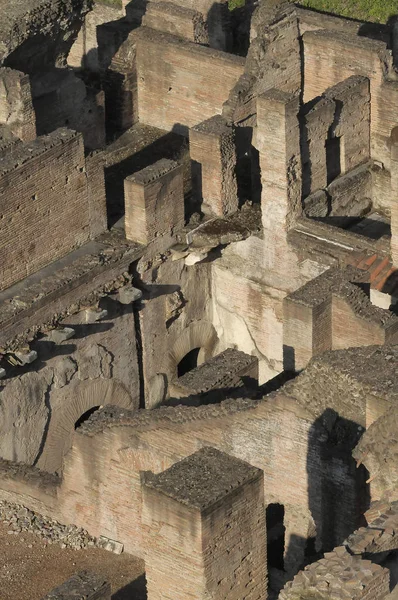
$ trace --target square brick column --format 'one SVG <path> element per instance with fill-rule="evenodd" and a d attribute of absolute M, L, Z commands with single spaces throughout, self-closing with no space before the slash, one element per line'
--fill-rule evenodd
<path fill-rule="evenodd" d="M 190 151 L 191 159 L 197 163 L 201 172 L 201 194 L 203 202 L 202 210 L 206 213 L 222 216 L 234 213 L 238 208 L 237 184 L 235 171 L 236 163 L 235 137 L 233 127 L 227 124 L 222 116 L 217 115 L 190 129 Z"/>
<path fill-rule="evenodd" d="M 287 244 L 287 232 L 294 225 L 297 218 L 302 212 L 301 201 L 302 179 L 300 143 L 300 133 L 298 116 L 299 108 L 299 97 L 273 88 L 257 98 L 257 130 L 256 135 L 257 147 L 260 153 L 260 163 L 262 183 L 262 194 L 261 198 L 262 218 L 266 248 L 266 267 L 283 271 L 285 267 L 285 256 L 283 249 Z"/>
<path fill-rule="evenodd" d="M 167 236 L 171 239 L 175 230 L 184 226 L 183 168 L 175 162 L 167 159 L 162 159 L 154 164 L 126 178 L 124 183 L 125 193 L 125 228 L 126 238 L 143 244 L 147 244 L 157 238 Z"/>
<path fill-rule="evenodd" d="M 216 600 L 265 600 L 267 591 L 266 552 L 266 533 L 263 486 L 263 472 L 247 463 L 212 448 L 206 447 L 159 474 L 147 473 L 143 474 L 143 508 L 142 515 L 143 531 L 146 541 L 145 557 L 148 600 L 204 600 L 210 598 Z"/>

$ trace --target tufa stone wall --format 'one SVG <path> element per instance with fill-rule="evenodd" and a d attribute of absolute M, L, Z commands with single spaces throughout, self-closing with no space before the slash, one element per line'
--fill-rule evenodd
<path fill-rule="evenodd" d="M 244 462 L 211 448 L 207 447 L 179 462 L 160 474 L 146 473 L 143 478 L 143 500 L 142 521 L 146 543 L 145 556 L 148 599 L 184 599 L 188 596 L 200 600 L 209 597 L 221 600 L 239 600 L 243 594 L 249 600 L 259 600 L 265 597 L 267 580 L 266 567 L 266 542 L 263 479 L 261 471 Z"/>
<path fill-rule="evenodd" d="M 36 137 L 36 119 L 33 107 L 29 76 L 21 72 L 4 67 L 0 69 L 0 123 L 4 125 L 8 125 L 10 129 L 17 137 L 26 142 L 33 141 Z"/>

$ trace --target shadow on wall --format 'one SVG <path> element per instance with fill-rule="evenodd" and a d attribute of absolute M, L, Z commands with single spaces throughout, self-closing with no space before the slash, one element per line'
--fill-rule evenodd
<path fill-rule="evenodd" d="M 329 551 L 343 542 L 349 534 L 362 525 L 363 513 L 368 509 L 370 500 L 369 487 L 366 483 L 368 473 L 364 467 L 357 468 L 352 453 L 364 430 L 358 423 L 340 417 L 336 411 L 328 407 L 319 418 L 315 420 L 309 432 L 307 462 L 309 508 L 316 525 L 316 551 Z"/>
<path fill-rule="evenodd" d="M 116 223 L 124 214 L 124 179 L 163 158 L 171 159 L 181 162 L 186 152 L 188 152 L 188 144 L 186 139 L 175 133 L 169 132 L 136 152 L 128 156 L 121 161 L 105 167 L 105 184 L 107 201 L 108 225 L 110 227 Z M 184 193 L 190 192 L 190 179 L 188 182 L 184 172 Z"/>
<path fill-rule="evenodd" d="M 147 600 L 146 582 L 145 573 L 133 581 L 128 584 L 118 591 L 111 595 L 112 600 L 132 600 L 134 597 L 134 600 Z"/>

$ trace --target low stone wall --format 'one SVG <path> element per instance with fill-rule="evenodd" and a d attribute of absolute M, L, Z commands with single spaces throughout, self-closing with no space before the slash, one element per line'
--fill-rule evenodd
<path fill-rule="evenodd" d="M 68 580 L 45 596 L 42 600 L 111 600 L 111 588 L 109 583 L 108 583 L 98 576 L 94 574 L 86 572 L 82 572 L 73 576 Z"/>
<path fill-rule="evenodd" d="M 280 600 L 290 600 L 315 596 L 323 598 L 338 598 L 376 600 L 383 600 L 389 593 L 389 570 L 356 556 L 351 556 L 345 547 L 338 547 L 333 552 L 327 553 L 323 559 L 308 566 L 295 577 L 293 581 L 287 584 L 279 596 Z"/>

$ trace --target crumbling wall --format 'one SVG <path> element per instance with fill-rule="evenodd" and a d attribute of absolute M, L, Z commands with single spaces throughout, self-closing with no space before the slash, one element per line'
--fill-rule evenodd
<path fill-rule="evenodd" d="M 273 87 L 288 93 L 298 94 L 301 87 L 301 58 L 298 22 L 294 5 L 288 2 L 261 2 L 257 7 L 251 19 L 250 46 L 248 52 L 243 75 L 232 89 L 228 99 L 224 106 L 223 114 L 226 119 L 236 125 L 253 127 L 256 123 L 256 98 Z"/>
<path fill-rule="evenodd" d="M 139 413 L 134 418 L 124 413 L 111 428 L 101 426 L 98 414 L 100 430 L 95 433 L 88 421 L 75 437 L 75 443 L 67 457 L 64 472 L 63 490 L 60 496 L 60 510 L 64 520 L 84 525 L 93 535 L 102 534 L 125 543 L 125 550 L 142 556 L 143 548 L 140 511 L 141 493 L 139 471 L 148 470 L 158 473 L 201 447 L 209 445 L 242 459 L 264 471 L 265 503 L 282 503 L 285 509 L 287 570 L 294 570 L 302 562 L 306 539 L 312 519 L 308 506 L 314 509 L 317 525 L 322 532 L 322 519 L 328 522 L 328 532 L 333 531 L 335 539 L 343 539 L 356 526 L 357 518 L 358 472 L 349 452 L 334 456 L 333 476 L 339 475 L 337 481 L 331 481 L 327 475 L 331 465 L 327 450 L 329 443 L 324 424 L 319 420 L 315 422 L 297 402 L 287 400 L 282 393 L 257 403 L 243 400 L 225 402 L 219 405 L 190 408 L 161 409 Z M 337 500 L 341 509 L 339 518 L 328 519 L 334 512 Z M 99 487 L 91 484 L 93 478 L 99 483 Z M 344 495 L 344 508 L 341 500 Z"/>
<path fill-rule="evenodd" d="M 36 120 L 32 102 L 32 98 L 29 77 L 23 73 L 4 67 L 0 69 L 0 123 L 9 126 L 11 131 L 19 138 L 26 142 L 34 140 L 36 136 Z"/>
<path fill-rule="evenodd" d="M 82 24 L 84 17 L 92 5 L 91 0 L 29 0 L 25 2 L 15 2 L 11 4 L 6 0 L 2 0 L 0 7 L 2 16 L 0 27 L 0 62 L 17 69 L 21 69 L 29 74 L 34 69 L 40 66 L 43 70 L 54 66 L 58 67 L 65 66 L 66 58 Z"/>
<path fill-rule="evenodd" d="M 49 136 L 40 138 L 26 145 L 20 145 L 14 153 L 3 162 L 0 174 L 1 224 L 3 246 L 0 252 L 1 262 L 1 289 L 6 288 L 86 242 L 92 236 L 85 167 L 85 158 L 82 138 L 74 132 L 60 129 Z M 105 213 L 104 198 L 96 198 L 96 210 Z"/>
<path fill-rule="evenodd" d="M 107 4 L 97 0 L 94 3 L 93 9 L 86 15 L 82 26 L 75 41 L 70 50 L 68 57 L 68 65 L 74 67 L 88 69 L 95 72 L 99 71 L 97 32 L 97 26 L 116 20 L 124 16 L 124 12 L 121 6 Z"/>
<path fill-rule="evenodd" d="M 289 351 L 293 359 L 290 368 L 297 370 L 304 368 L 311 357 L 329 349 L 338 349 L 377 344 L 388 344 L 396 342 L 398 333 L 398 319 L 392 312 L 373 306 L 361 286 L 365 278 L 360 270 L 350 268 L 345 271 L 338 269 L 331 269 L 286 297 L 284 303 L 284 341 L 285 351 Z"/>
<path fill-rule="evenodd" d="M 303 197 L 317 190 L 327 187 L 337 176 L 350 171 L 370 158 L 370 107 L 369 80 L 363 77 L 354 76 L 326 90 L 320 99 L 304 105 L 301 126 L 301 146 L 303 165 Z"/>
<path fill-rule="evenodd" d="M 381 600 L 389 595 L 390 585 L 390 574 L 388 569 L 357 556 L 352 556 L 344 546 L 336 547 L 333 552 L 326 553 L 324 558 L 308 566 L 295 577 L 293 581 L 287 583 L 280 595 L 281 600 L 295 600 L 315 596 L 324 600 L 337 596 L 353 600 L 361 599 L 372 600 Z"/>
<path fill-rule="evenodd" d="M 143 123 L 179 133 L 187 134 L 189 128 L 213 116 L 222 112 L 222 105 L 228 97 L 229 92 L 243 72 L 244 62 L 242 58 L 183 41 L 173 36 L 143 27 L 137 33 L 137 55 L 139 119 Z"/>
<path fill-rule="evenodd" d="M 177 376 L 177 366 L 187 353 L 196 348 L 201 348 L 200 360 L 205 360 L 214 354 L 217 337 L 210 319 L 211 269 L 209 264 L 197 264 L 189 267 L 185 266 L 183 259 L 173 261 L 161 259 L 145 267 L 144 261 L 137 267 L 140 271 L 140 285 L 144 290 L 144 302 L 139 314 L 143 372 L 146 407 L 154 407 L 168 396 L 168 383 Z"/>
<path fill-rule="evenodd" d="M 308 101 L 323 93 L 327 89 L 354 74 L 368 77 L 370 81 L 371 109 L 371 157 L 380 163 L 382 168 L 380 173 L 375 173 L 376 183 L 375 188 L 377 195 L 374 199 L 375 204 L 388 212 L 392 201 L 389 178 L 390 164 L 390 151 L 388 141 L 396 120 L 395 114 L 398 101 L 398 90 L 396 81 L 389 80 L 389 76 L 393 74 L 391 54 L 387 51 L 385 42 L 370 39 L 363 36 L 353 36 L 349 32 L 331 31 L 308 31 L 303 35 L 304 49 L 304 101 Z M 349 47 L 350 60 L 346 59 Z"/>
<path fill-rule="evenodd" d="M 36 115 L 37 135 L 49 134 L 57 128 L 66 126 L 83 134 L 85 146 L 91 150 L 102 148 L 105 143 L 105 123 L 104 92 L 93 87 L 89 87 L 70 70 L 64 69 L 50 71 L 40 72 L 31 77 L 32 87 L 33 103 Z"/>
<path fill-rule="evenodd" d="M 135 337 L 134 317 L 131 310 L 117 308 L 108 301 L 109 317 L 97 323 L 88 324 L 84 323 L 84 311 L 68 319 L 68 326 L 74 329 L 75 336 L 56 345 L 51 339 L 41 338 L 30 346 L 38 355 L 38 359 L 27 368 L 18 367 L 8 370 L 7 378 L 3 379 L 0 394 L 1 401 L 0 426 L 2 433 L 0 444 L 0 456 L 5 459 L 23 462 L 27 464 L 38 464 L 40 468 L 51 472 L 62 471 L 63 456 L 70 447 L 76 422 L 87 410 L 107 404 L 114 404 L 132 409 L 139 406 L 139 380 Z"/>

